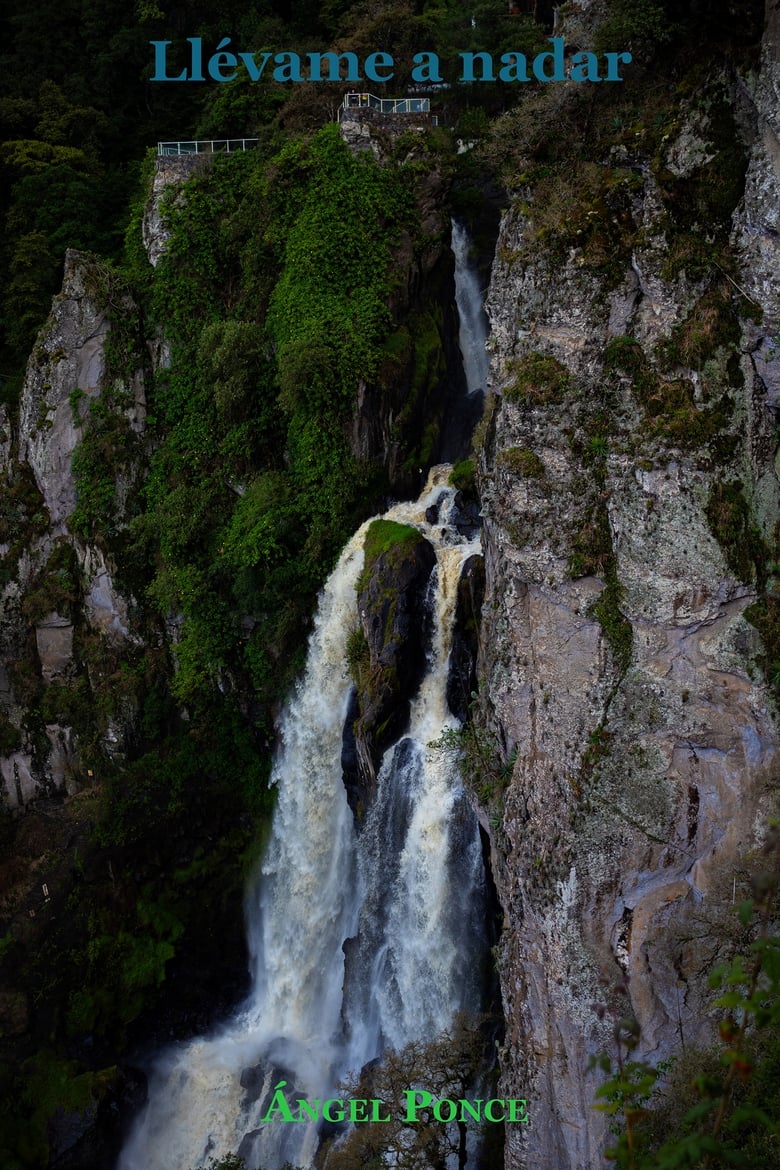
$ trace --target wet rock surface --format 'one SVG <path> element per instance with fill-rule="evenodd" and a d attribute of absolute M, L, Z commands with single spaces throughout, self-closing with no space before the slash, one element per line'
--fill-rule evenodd
<path fill-rule="evenodd" d="M 360 584 L 358 598 L 361 627 L 366 639 L 368 656 L 358 692 L 359 717 L 354 721 L 354 752 L 348 751 L 345 759 L 353 761 L 346 778 L 351 807 L 356 810 L 355 792 L 365 808 L 373 800 L 378 765 L 385 750 L 400 735 L 408 721 L 410 704 L 425 672 L 427 646 L 430 636 L 430 616 L 425 603 L 427 587 L 435 562 L 434 549 L 422 535 L 409 529 L 414 538 L 381 553 L 367 569 Z"/>

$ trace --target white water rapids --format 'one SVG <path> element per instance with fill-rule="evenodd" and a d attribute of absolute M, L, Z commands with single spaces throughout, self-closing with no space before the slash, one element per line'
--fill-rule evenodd
<path fill-rule="evenodd" d="M 395 505 L 385 518 L 417 526 L 433 544 L 437 558 L 427 598 L 434 619 L 427 673 L 412 706 L 409 730 L 385 754 L 378 777 L 377 797 L 358 836 L 348 807 L 341 771 L 342 734 L 351 688 L 345 664 L 346 639 L 357 621 L 355 585 L 363 562 L 364 525 L 348 543 L 320 598 L 305 674 L 282 717 L 273 780 L 279 791 L 270 842 L 259 874 L 246 901 L 253 984 L 248 1000 L 218 1033 L 174 1047 L 157 1059 L 150 1081 L 149 1100 L 120 1157 L 119 1170 L 189 1170 L 238 1150 L 251 1167 L 275 1170 L 287 1160 L 310 1167 L 319 1140 L 316 1125 L 260 1124 L 274 1086 L 284 1076 L 296 1097 L 328 1097 L 340 1079 L 390 1048 L 433 1037 L 449 1024 L 457 1010 L 479 1008 L 478 964 L 484 941 L 485 883 L 478 829 L 448 754 L 428 746 L 457 724 L 447 707 L 445 692 L 458 578 L 465 559 L 478 550 L 477 541 L 466 541 L 448 521 L 454 490 L 446 486 L 447 468 L 437 468 L 418 502 Z M 344 943 L 351 939 L 351 958 L 345 970 Z M 437 508 L 436 523 L 425 520 L 429 508 Z"/>

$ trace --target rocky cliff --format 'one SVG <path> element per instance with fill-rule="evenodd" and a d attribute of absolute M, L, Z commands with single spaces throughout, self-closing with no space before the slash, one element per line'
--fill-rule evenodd
<path fill-rule="evenodd" d="M 4 660 L 10 670 L 1 714 L 18 749 L 0 757 L 6 800 L 12 809 L 63 788 L 73 795 L 86 777 L 87 765 L 77 758 L 73 722 L 65 717 L 78 690 L 89 686 L 84 657 L 74 654 L 74 635 L 79 627 L 112 642 L 128 639 L 128 600 L 120 596 L 113 583 L 114 568 L 104 546 L 82 540 L 73 521 L 77 510 L 77 463 L 74 470 L 74 452 L 98 418 L 112 417 L 112 431 L 127 433 L 126 453 L 113 468 L 106 457 L 104 506 L 111 503 L 113 513 L 105 522 L 116 525 L 121 521 L 122 501 L 134 473 L 129 452 L 144 426 L 145 400 L 143 364 L 137 365 L 130 376 L 122 379 L 110 362 L 112 316 L 132 321 L 135 307 L 127 295 L 109 286 L 106 269 L 75 252 L 67 253 L 62 291 L 55 301 L 49 321 L 40 336 L 23 385 L 17 435 L 10 435 L 5 454 L 3 504 L 7 534 L 3 560 Z M 105 722 L 102 730 L 117 747 L 122 732 Z"/>
<path fill-rule="evenodd" d="M 501 1056 L 503 1095 L 529 1098 L 533 1125 L 507 1128 L 506 1167 L 541 1170 L 602 1167 L 606 1119 L 592 1108 L 597 1079 L 588 1069 L 590 1057 L 613 1048 L 610 1020 L 601 1023 L 596 1007 L 617 1001 L 641 1026 L 640 1054 L 654 1062 L 711 1039 L 707 974 L 729 950 L 733 900 L 744 887 L 746 859 L 776 801 L 777 703 L 764 672 L 774 653 L 770 623 L 779 491 L 775 467 L 776 343 L 780 286 L 776 234 L 778 167 L 778 11 L 769 3 L 760 65 L 736 71 L 714 66 L 708 78 L 677 88 L 685 96 L 673 111 L 645 108 L 626 135 L 578 168 L 564 225 L 544 202 L 545 179 L 531 174 L 503 218 L 489 295 L 494 401 L 480 460 L 487 584 L 481 634 L 482 720 L 506 759 L 517 755 L 494 842 L 498 891 L 506 919 L 499 953 L 507 1036 Z M 744 159 L 730 183 L 724 174 L 737 154 Z M 587 30 L 587 3 L 570 13 Z"/>

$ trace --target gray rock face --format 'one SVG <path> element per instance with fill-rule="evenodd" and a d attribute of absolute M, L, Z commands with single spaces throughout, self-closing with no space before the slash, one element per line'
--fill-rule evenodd
<path fill-rule="evenodd" d="M 501 1096 L 529 1098 L 532 1126 L 507 1126 L 506 1166 L 512 1170 L 601 1170 L 606 1123 L 592 1108 L 598 1077 L 586 1072 L 590 1056 L 612 1046 L 610 1022 L 601 1022 L 592 1006 L 605 998 L 602 979 L 615 986 L 627 976 L 629 1004 L 641 1027 L 641 1056 L 656 1062 L 687 1045 L 709 1041 L 707 972 L 727 950 L 734 881 L 739 892 L 739 859 L 753 844 L 767 808 L 766 788 L 780 751 L 769 691 L 755 665 L 762 651 L 759 635 L 743 614 L 758 594 L 750 574 L 736 574 L 713 531 L 708 505 L 719 482 L 742 482 L 764 537 L 770 538 L 780 509 L 772 439 L 778 376 L 770 342 L 746 322 L 739 356 L 742 376 L 726 369 L 729 352 L 719 349 L 704 373 L 711 392 L 729 394 L 734 405 L 725 427 L 734 455 L 714 460 L 684 437 L 654 433 L 627 376 L 604 369 L 604 350 L 612 338 L 630 334 L 649 361 L 703 291 L 682 272 L 671 280 L 657 188 L 648 173 L 635 197 L 643 231 L 622 281 L 607 293 L 573 250 L 561 266 L 528 252 L 529 214 L 513 206 L 504 216 L 488 303 L 492 327 L 492 386 L 499 392 L 481 469 L 487 587 L 480 640 L 486 723 L 498 741 L 518 754 L 495 845 L 497 890 L 506 916 L 499 957 L 506 1022 Z M 771 92 L 777 73 L 777 15 L 770 22 L 762 76 L 755 88 L 755 116 L 761 128 L 751 158 L 744 208 L 735 219 L 746 290 L 777 321 L 780 269 L 770 221 L 778 206 L 777 104 Z M 517 362 L 534 350 L 554 356 L 569 373 L 567 389 L 548 404 L 516 392 Z M 692 116 L 666 148 L 679 175 L 707 158 L 707 125 Z M 701 371 L 681 367 L 671 376 L 684 379 L 701 410 Z M 606 383 L 612 387 L 608 425 L 593 429 Z"/>
<path fill-rule="evenodd" d="M 99 306 L 106 298 L 131 316 L 136 309 L 126 294 L 113 291 L 110 272 L 74 251 L 67 252 L 63 284 L 29 361 L 21 395 L 18 444 L 14 445 L 11 425 L 4 411 L 0 421 L 0 461 L 18 495 L 30 468 L 43 501 L 23 546 L 14 531 L 0 552 L 17 557 L 14 574 L 0 593 L 0 711 L 20 733 L 21 747 L 0 760 L 5 799 L 15 808 L 55 791 L 75 792 L 78 787 L 78 740 L 72 727 L 50 722 L 33 734 L 26 730 L 28 705 L 36 703 L 40 688 L 72 686 L 80 668 L 74 649 L 74 630 L 80 621 L 110 642 L 130 638 L 127 601 L 114 586 L 114 569 L 106 549 L 85 543 L 67 528 L 78 499 L 72 457 L 84 437 L 90 405 L 110 390 L 110 408 L 120 414 L 127 432 L 142 433 L 145 421 L 144 377 L 140 367 L 118 377 L 107 370 L 105 347 L 112 325 L 108 313 Z M 71 587 L 83 598 L 83 613 L 67 616 L 57 612 L 30 617 L 25 608 L 29 591 L 47 587 L 47 562 L 64 543 L 73 547 L 77 591 L 68 570 L 62 570 Z M 113 524 L 119 524 L 128 484 L 121 477 L 135 474 L 130 462 L 117 476 Z M 107 750 L 120 751 L 125 731 L 118 720 L 103 729 Z M 28 501 L 28 511 L 40 506 Z"/>
<path fill-rule="evenodd" d="M 111 571 L 103 551 L 97 548 L 89 547 L 85 550 L 82 567 L 86 585 L 84 604 L 87 617 L 91 626 L 110 638 L 124 639 L 129 637 L 127 601 L 119 594 L 114 585 Z"/>
<path fill-rule="evenodd" d="M 10 807 L 16 807 L 20 808 L 40 795 L 41 789 L 33 775 L 31 755 L 15 752 L 9 756 L 0 758 L 0 772 L 4 785 L 4 795 Z"/>
<path fill-rule="evenodd" d="M 64 533 L 66 520 L 75 507 L 75 488 L 71 467 L 72 454 L 82 435 L 78 405 L 74 396 L 78 391 L 87 405 L 98 396 L 104 369 L 104 343 L 110 327 L 105 314 L 84 286 L 88 271 L 78 253 L 69 251 L 66 258 L 62 292 L 54 301 L 51 317 L 40 337 L 26 374 L 21 397 L 19 455 L 30 464 L 47 507 L 55 533 Z"/>
<path fill-rule="evenodd" d="M 447 702 L 450 709 L 461 722 L 465 722 L 468 716 L 472 693 L 476 691 L 477 683 L 476 670 L 479 652 L 478 639 L 478 616 L 481 612 L 485 585 L 484 558 L 472 555 L 465 563 L 458 582 L 457 600 L 447 683 Z"/>
<path fill-rule="evenodd" d="M 377 160 L 381 161 L 389 155 L 396 140 L 411 133 L 421 134 L 432 125 L 428 115 L 401 114 L 393 115 L 365 107 L 340 111 L 339 132 L 342 139 L 355 154 L 371 151 Z"/>
<path fill-rule="evenodd" d="M 10 466 L 10 461 L 12 442 L 12 431 L 8 408 L 5 404 L 0 404 L 0 468 L 5 470 Z"/>
<path fill-rule="evenodd" d="M 165 251 L 170 237 L 170 232 L 165 222 L 163 201 L 169 192 L 169 188 L 178 186 L 185 182 L 196 169 L 208 163 L 208 156 L 192 155 L 158 157 L 150 196 L 146 204 L 142 224 L 142 239 L 150 263 L 156 267 Z"/>
<path fill-rule="evenodd" d="M 43 678 L 47 682 L 64 675 L 73 658 L 73 624 L 68 620 L 55 613 L 51 613 L 48 617 L 38 624 L 35 629 L 36 645 Z"/>
<path fill-rule="evenodd" d="M 366 121 L 361 121 L 354 119 L 341 121 L 339 129 L 341 137 L 346 144 L 355 154 L 371 152 L 378 160 L 381 156 L 381 149 L 376 136 L 371 134 L 371 125 Z"/>
<path fill-rule="evenodd" d="M 570 2 L 555 8 L 556 20 L 555 35 L 564 36 L 568 45 L 576 45 L 583 48 L 591 48 L 594 30 L 607 14 L 608 10 L 606 0 L 570 0 Z"/>
<path fill-rule="evenodd" d="M 780 12 L 775 4 L 767 3 L 767 25 L 763 42 L 761 70 L 749 89 L 748 95 L 757 125 L 757 135 L 747 175 L 743 207 L 735 217 L 735 234 L 743 259 L 743 274 L 746 291 L 764 307 L 770 327 L 780 321 L 780 292 L 777 275 L 780 264 L 780 108 L 776 99 L 780 82 Z"/>
<path fill-rule="evenodd" d="M 49 776 L 54 787 L 71 795 L 78 791 L 79 785 L 76 776 L 78 765 L 78 754 L 72 729 L 55 724 L 49 724 L 45 729 L 50 748 L 47 763 Z"/>

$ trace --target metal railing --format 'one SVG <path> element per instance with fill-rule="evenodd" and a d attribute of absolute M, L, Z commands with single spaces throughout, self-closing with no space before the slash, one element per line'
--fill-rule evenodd
<path fill-rule="evenodd" d="M 217 153 L 228 153 L 245 151 L 257 143 L 258 139 L 254 138 L 235 138 L 222 140 L 190 140 L 158 142 L 158 156 L 172 156 Z"/>
<path fill-rule="evenodd" d="M 346 93 L 343 103 L 344 108 L 348 110 L 364 108 L 372 109 L 385 114 L 430 114 L 430 98 L 416 98 L 390 99 L 380 98 L 368 93 Z"/>

